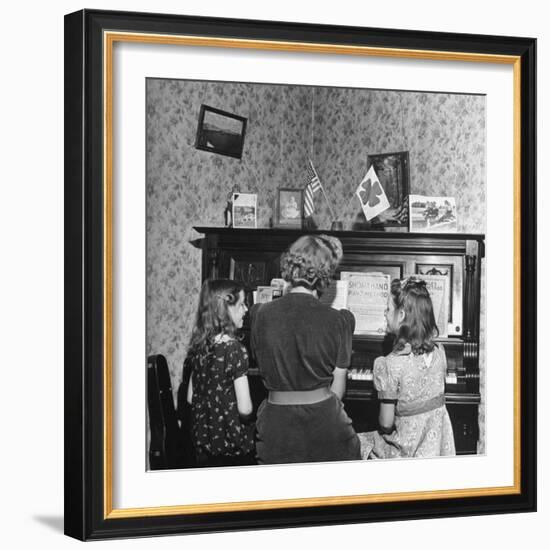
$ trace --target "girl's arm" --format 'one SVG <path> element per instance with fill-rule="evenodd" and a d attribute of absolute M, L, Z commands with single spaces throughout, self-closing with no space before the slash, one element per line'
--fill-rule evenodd
<path fill-rule="evenodd" d="M 193 392 L 192 374 L 191 374 L 188 385 L 187 390 L 187 395 L 186 399 L 188 404 L 192 404 Z"/>
<path fill-rule="evenodd" d="M 395 410 L 395 404 L 391 403 L 381 402 L 380 404 L 379 421 L 379 425 L 383 433 L 390 433 L 394 430 Z"/>
<path fill-rule="evenodd" d="M 253 407 L 249 388 L 248 377 L 244 375 L 234 380 L 234 385 L 237 402 L 237 406 L 239 414 L 245 417 L 251 415 L 253 411 Z"/>
<path fill-rule="evenodd" d="M 393 432 L 394 428 L 395 414 L 395 408 L 398 396 L 399 388 L 399 382 L 401 369 L 400 367 L 401 363 L 396 361 L 395 357 L 390 354 L 389 356 L 376 358 L 374 363 L 373 370 L 374 377 L 373 381 L 380 401 L 380 407 L 378 420 L 380 433 L 388 434 Z"/>
<path fill-rule="evenodd" d="M 342 400 L 345 393 L 346 388 L 347 374 L 347 369 L 343 368 L 336 367 L 333 372 L 333 381 L 331 385 L 331 391 L 336 394 L 339 399 Z"/>

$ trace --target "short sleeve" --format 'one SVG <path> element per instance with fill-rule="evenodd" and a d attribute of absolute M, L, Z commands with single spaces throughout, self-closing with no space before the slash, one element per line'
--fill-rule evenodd
<path fill-rule="evenodd" d="M 254 322 L 258 312 L 262 304 L 260 303 L 255 303 L 257 304 L 253 304 L 249 311 L 250 320 L 251 324 Z"/>
<path fill-rule="evenodd" d="M 343 309 L 339 310 L 340 314 L 343 318 L 346 325 L 351 335 L 352 334 L 353 334 L 355 330 L 355 325 L 356 323 L 355 318 L 352 312 L 346 309 Z"/>
<path fill-rule="evenodd" d="M 248 353 L 243 345 L 236 341 L 233 341 L 228 347 L 226 355 L 227 367 L 228 371 L 233 379 L 234 380 L 242 376 L 247 374 L 249 366 L 249 360 Z"/>
<path fill-rule="evenodd" d="M 338 353 L 335 365 L 338 368 L 349 368 L 351 363 L 352 343 L 352 337 L 355 326 L 355 316 L 348 310 L 343 309 L 338 312 L 339 316 Z"/>
<path fill-rule="evenodd" d="M 373 370 L 373 382 L 375 387 L 378 392 L 378 396 L 380 400 L 397 400 L 398 396 L 399 382 L 399 377 L 400 369 L 397 368 L 397 362 L 393 361 L 391 356 L 386 357 L 379 357 L 375 360 Z"/>

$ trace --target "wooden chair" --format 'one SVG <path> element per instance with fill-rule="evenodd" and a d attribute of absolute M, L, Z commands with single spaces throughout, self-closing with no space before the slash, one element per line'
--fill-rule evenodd
<path fill-rule="evenodd" d="M 153 470 L 183 468 L 189 465 L 191 453 L 191 449 L 187 445 L 180 426 L 174 405 L 174 401 L 170 376 L 166 359 L 162 354 L 149 356 L 147 367 L 147 386 L 149 419 L 151 438 L 150 436 L 149 456 L 150 468 Z"/>

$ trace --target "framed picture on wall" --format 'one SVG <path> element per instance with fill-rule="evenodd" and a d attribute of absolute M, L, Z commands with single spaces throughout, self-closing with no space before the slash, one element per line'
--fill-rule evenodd
<path fill-rule="evenodd" d="M 195 147 L 198 149 L 233 157 L 240 159 L 242 156 L 247 120 L 245 117 L 240 116 L 206 105 L 202 105 L 200 109 L 197 130 Z"/>
<path fill-rule="evenodd" d="M 279 188 L 277 194 L 277 208 L 274 227 L 294 229 L 301 229 L 303 222 L 303 190 L 299 189 L 283 188 Z"/>
<path fill-rule="evenodd" d="M 65 532 L 74 538 L 93 539 L 343 523 L 526 511 L 536 509 L 536 262 L 534 202 L 535 192 L 535 43 L 534 39 L 313 25 L 85 10 L 65 16 L 65 305 Z M 283 190 L 277 207 L 291 232 L 267 229 L 269 215 L 242 193 L 239 230 L 222 227 L 218 216 L 226 201 L 228 181 L 250 182 L 258 171 L 276 172 L 287 156 L 296 159 L 296 175 L 308 156 L 308 146 L 291 151 L 273 137 L 284 133 L 248 128 L 247 141 L 255 139 L 250 161 L 245 165 L 241 147 L 246 125 L 244 106 L 255 104 L 239 97 L 248 84 L 270 86 L 274 118 L 285 104 L 278 101 L 289 86 L 307 102 L 312 89 L 348 90 L 422 92 L 412 100 L 419 108 L 430 101 L 439 107 L 442 82 L 447 103 L 460 93 L 490 104 L 482 137 L 487 139 L 487 197 L 499 197 L 498 215 L 486 218 L 486 233 L 501 235 L 498 255 L 483 255 L 484 230 L 465 235 L 386 235 L 387 263 L 414 238 L 428 268 L 449 263 L 447 251 L 465 260 L 455 267 L 464 275 L 464 293 L 499 305 L 498 312 L 481 304 L 475 309 L 486 314 L 487 337 L 482 351 L 498 368 L 500 378 L 479 396 L 492 406 L 483 425 L 491 434 L 491 446 L 450 468 L 447 460 L 354 461 L 241 467 L 169 469 L 150 475 L 145 457 L 148 446 L 144 344 L 155 334 L 155 355 L 176 354 L 185 345 L 177 336 L 196 313 L 202 268 L 216 274 L 230 272 L 232 256 L 238 257 L 244 235 L 255 235 L 268 256 L 300 235 L 301 203 L 299 190 Z M 409 192 L 409 161 L 414 163 L 414 178 L 429 173 L 425 186 L 442 187 L 429 160 L 432 148 L 400 133 L 393 136 L 393 143 L 406 143 L 409 151 L 368 156 L 395 208 Z M 362 149 L 348 164 L 333 142 L 347 144 L 349 126 L 327 117 L 325 153 L 314 159 L 326 186 L 348 184 L 350 197 L 334 195 L 343 206 L 352 197 Z M 195 82 L 192 114 L 179 107 L 147 111 L 148 81 L 152 74 L 171 80 L 158 104 L 170 105 L 178 82 Z M 173 396 L 181 377 L 181 362 L 170 360 L 163 374 L 164 416 L 178 435 Z M 234 101 L 225 113 L 205 105 L 196 135 L 195 121 L 207 81 L 240 86 L 229 91 L 221 85 L 219 95 Z M 465 329 L 460 336 L 451 332 L 442 344 L 467 362 L 480 350 Z M 383 334 L 362 334 L 352 341 L 366 358 L 383 340 Z M 209 248 L 192 231 L 198 219 L 215 227 L 217 243 Z M 358 261 L 366 234 L 346 231 L 347 257 Z M 197 155 L 195 147 L 241 159 L 237 164 L 212 155 Z M 369 254 L 381 249 L 379 234 L 369 234 Z M 310 115 L 296 126 L 315 136 Z M 403 113 L 396 108 L 387 114 L 397 129 Z M 454 180 L 475 197 L 475 192 L 453 173 Z M 462 325 L 476 328 L 479 320 L 467 318 Z M 264 229 L 246 231 L 263 219 Z M 406 123 L 412 133 L 416 127 L 414 117 Z M 372 98 L 384 105 L 385 93 Z M 392 130 L 386 123 L 380 133 Z"/>

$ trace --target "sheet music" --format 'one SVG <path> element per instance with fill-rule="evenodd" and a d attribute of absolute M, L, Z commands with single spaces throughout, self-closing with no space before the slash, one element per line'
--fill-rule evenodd
<path fill-rule="evenodd" d="M 367 273 L 361 272 L 341 272 L 341 279 L 348 282 L 348 287 L 347 304 L 348 308 L 355 316 L 356 325 L 354 334 L 378 334 L 383 335 L 386 330 L 386 324 L 385 311 L 387 307 L 387 301 L 390 289 L 390 276 L 382 273 L 374 272 Z"/>

